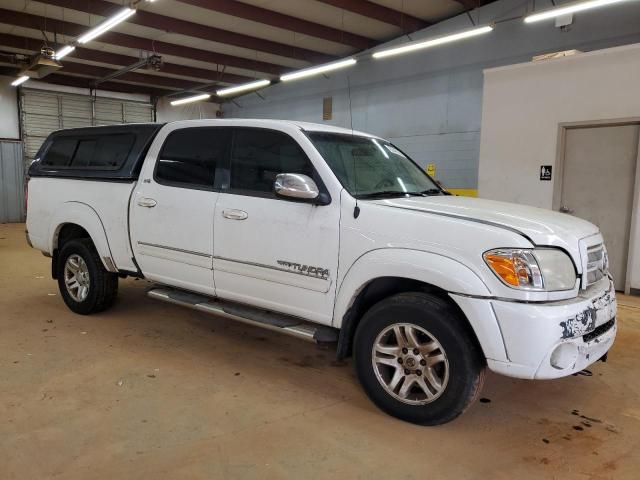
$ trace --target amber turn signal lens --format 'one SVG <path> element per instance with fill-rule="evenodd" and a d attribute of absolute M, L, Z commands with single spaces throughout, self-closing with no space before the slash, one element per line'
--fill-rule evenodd
<path fill-rule="evenodd" d="M 484 255 L 485 260 L 497 275 L 498 275 L 508 284 L 517 287 L 520 285 L 519 278 L 516 268 L 512 259 L 501 255 L 488 253 Z"/>

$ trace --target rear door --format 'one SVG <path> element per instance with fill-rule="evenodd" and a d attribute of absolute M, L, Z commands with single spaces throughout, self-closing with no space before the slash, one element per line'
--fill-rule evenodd
<path fill-rule="evenodd" d="M 168 127 L 159 134 L 166 138 L 157 140 L 147 158 L 157 158 L 155 162 L 146 161 L 131 202 L 131 231 L 132 247 L 141 270 L 150 280 L 211 295 L 215 294 L 212 266 L 214 226 L 213 222 L 215 205 L 219 195 L 217 191 L 220 170 L 229 150 L 230 129 L 218 127 L 196 127 L 182 128 L 178 124 Z"/>
<path fill-rule="evenodd" d="M 311 161 L 294 138 L 284 132 L 263 128 L 247 128 L 235 127 L 230 158 L 229 187 L 221 191 L 215 210 L 214 233 L 214 271 L 217 296 L 224 298 L 306 318 L 321 323 L 330 324 L 332 316 L 338 256 L 340 200 L 334 198 L 330 204 L 321 206 L 279 198 L 274 195 L 274 181 L 278 173 L 297 173 L 307 175 L 315 179 L 321 191 L 326 191 Z"/>

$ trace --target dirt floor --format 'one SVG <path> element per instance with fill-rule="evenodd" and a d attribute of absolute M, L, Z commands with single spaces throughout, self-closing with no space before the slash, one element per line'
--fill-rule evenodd
<path fill-rule="evenodd" d="M 591 366 L 593 376 L 576 376 L 554 381 L 521 381 L 489 374 L 480 402 L 452 424 L 434 428 L 417 427 L 386 416 L 371 404 L 357 384 L 351 365 L 334 363 L 334 352 L 292 338 L 150 300 L 145 295 L 146 281 L 122 280 L 119 301 L 111 311 L 88 317 L 75 315 L 66 308 L 51 277 L 49 260 L 25 244 L 23 225 L 0 225 L 0 480 L 21 479 L 261 478 L 508 479 L 546 478 L 571 479 L 640 478 L 640 298 L 619 297 L 619 335 L 608 362 Z"/>

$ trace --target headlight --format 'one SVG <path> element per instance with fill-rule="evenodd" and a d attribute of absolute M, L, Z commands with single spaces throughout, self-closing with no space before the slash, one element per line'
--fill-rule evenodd
<path fill-rule="evenodd" d="M 552 291 L 574 289 L 577 278 L 573 262 L 568 255 L 558 249 L 544 249 L 496 249 L 484 253 L 483 258 L 492 271 L 508 286 L 527 290 Z"/>

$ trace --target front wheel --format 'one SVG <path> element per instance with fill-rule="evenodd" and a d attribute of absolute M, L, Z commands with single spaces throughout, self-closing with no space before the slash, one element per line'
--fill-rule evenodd
<path fill-rule="evenodd" d="M 116 298 L 118 286 L 118 278 L 116 274 L 106 271 L 90 239 L 77 239 L 66 242 L 63 246 L 58 257 L 57 276 L 60 292 L 67 306 L 75 313 L 86 315 L 102 311 L 111 306 Z"/>
<path fill-rule="evenodd" d="M 355 363 L 358 376 L 367 394 L 378 407 L 393 416 L 409 422 L 424 425 L 437 425 L 451 421 L 465 411 L 479 394 L 484 380 L 485 365 L 482 353 L 457 310 L 444 300 L 431 294 L 412 292 L 394 295 L 377 303 L 363 317 L 356 332 L 354 348 Z"/>

